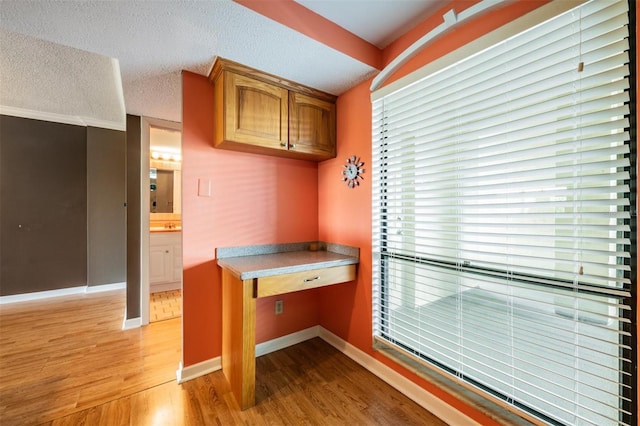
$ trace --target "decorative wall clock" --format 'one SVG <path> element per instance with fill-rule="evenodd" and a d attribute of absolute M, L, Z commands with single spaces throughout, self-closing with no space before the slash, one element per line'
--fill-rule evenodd
<path fill-rule="evenodd" d="M 348 158 L 346 163 L 342 172 L 342 180 L 346 183 L 349 188 L 354 188 L 359 185 L 358 179 L 363 179 L 362 174 L 365 170 L 363 169 L 364 163 L 360 161 L 360 158 L 354 155 Z"/>

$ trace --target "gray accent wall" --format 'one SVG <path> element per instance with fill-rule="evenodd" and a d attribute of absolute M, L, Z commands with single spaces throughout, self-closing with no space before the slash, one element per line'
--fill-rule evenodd
<path fill-rule="evenodd" d="M 4 296 L 77 287 L 121 283 L 126 280 L 125 162 L 126 132 L 0 115 L 0 296 Z"/>
<path fill-rule="evenodd" d="M 4 296 L 82 286 L 86 285 L 87 275 L 87 168 L 86 127 L 6 116 L 0 116 L 0 295 Z"/>
<path fill-rule="evenodd" d="M 87 127 L 87 224 L 88 234 L 87 247 L 88 267 L 87 286 L 94 286 L 126 282 L 126 177 L 125 173 L 126 145 L 126 132 L 92 127 Z"/>
<path fill-rule="evenodd" d="M 127 282 L 127 319 L 140 317 L 140 266 L 141 202 L 140 198 L 141 118 L 127 115 L 127 132 L 57 123 L 0 115 L 0 296 L 4 296 L 84 286 L 94 286 Z"/>
<path fill-rule="evenodd" d="M 126 213 L 127 233 L 126 267 L 127 273 L 126 319 L 140 318 L 141 314 L 140 305 L 140 277 L 141 267 L 140 263 L 141 249 L 141 201 L 140 197 L 141 183 L 141 145 L 142 125 L 140 116 L 127 115 L 126 150 L 126 171 L 127 205 Z"/>

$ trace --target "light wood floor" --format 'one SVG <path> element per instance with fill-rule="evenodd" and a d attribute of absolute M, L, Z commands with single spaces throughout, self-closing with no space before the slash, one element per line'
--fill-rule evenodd
<path fill-rule="evenodd" d="M 119 291 L 99 294 L 70 296 L 37 302 L 27 302 L 0 306 L 0 421 L 1 425 L 228 425 L 242 424 L 263 425 L 445 425 L 441 421 L 320 339 L 316 338 L 256 359 L 256 407 L 243 411 L 239 410 L 221 370 L 179 385 L 175 381 L 175 373 L 180 357 L 180 318 L 158 322 L 139 329 L 121 331 L 124 293 Z"/>

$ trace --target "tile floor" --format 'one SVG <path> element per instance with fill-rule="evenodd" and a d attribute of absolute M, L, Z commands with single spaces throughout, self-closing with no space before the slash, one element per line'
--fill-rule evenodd
<path fill-rule="evenodd" d="M 160 292 L 150 294 L 150 322 L 160 321 L 182 316 L 181 315 L 181 290 L 172 290 L 168 291 Z"/>

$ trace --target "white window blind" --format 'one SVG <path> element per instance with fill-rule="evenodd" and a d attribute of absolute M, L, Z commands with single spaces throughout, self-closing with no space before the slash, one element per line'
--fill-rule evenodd
<path fill-rule="evenodd" d="M 615 425 L 635 422 L 636 388 L 632 285 L 632 246 L 636 246 L 631 199 L 635 186 L 630 171 L 629 7 L 627 1 L 599 0 L 584 4 L 457 63 L 373 101 L 373 229 L 374 331 L 376 339 L 446 372 L 508 405 L 553 424 L 582 425 Z"/>

